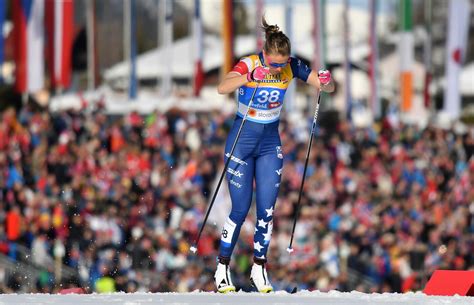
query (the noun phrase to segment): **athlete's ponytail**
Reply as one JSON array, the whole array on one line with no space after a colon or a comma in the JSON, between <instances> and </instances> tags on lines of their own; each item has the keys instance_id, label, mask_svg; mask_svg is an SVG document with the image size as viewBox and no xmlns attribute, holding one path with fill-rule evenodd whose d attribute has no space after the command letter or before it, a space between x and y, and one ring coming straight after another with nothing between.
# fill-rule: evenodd
<instances>
[{"instance_id":1,"label":"athlete's ponytail","mask_svg":"<svg viewBox=\"0 0 474 305\"><path fill-rule=\"evenodd\" d=\"M291 54L291 44L289 38L279 29L278 25L269 25L266 20L264 16L262 16L262 28L265 33L265 40L264 49L266 53L271 54L277 54L287 56Z\"/></svg>"}]
</instances>

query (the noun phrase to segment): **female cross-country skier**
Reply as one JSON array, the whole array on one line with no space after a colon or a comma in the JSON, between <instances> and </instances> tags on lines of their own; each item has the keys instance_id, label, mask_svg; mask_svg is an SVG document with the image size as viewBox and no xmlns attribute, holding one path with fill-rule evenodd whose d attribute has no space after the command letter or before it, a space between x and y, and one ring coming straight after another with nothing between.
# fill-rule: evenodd
<instances>
[{"instance_id":1,"label":"female cross-country skier","mask_svg":"<svg viewBox=\"0 0 474 305\"><path fill-rule=\"evenodd\" d=\"M251 272L250 282L261 292L271 292L273 288L267 276L265 265L266 255L271 237L273 225L272 219L281 179L283 160L280 137L278 131L279 119L286 90L291 80L296 77L322 91L331 92L335 89L328 70L322 70L317 73L313 71L298 58L290 57L291 51L290 39L275 25L268 25L264 17L262 17L262 27L265 33L265 42L262 52L242 58L224 78L217 89L220 94L228 94L238 89L238 107L236 119L228 136L224 153L226 158L231 158L226 175L232 203L231 211L222 230L217 269L215 273L215 281L218 291L224 293L236 290L232 282L229 267L231 256L242 226L251 205L254 176L256 181L256 204L257 220L254 237L254 262ZM258 87L233 154L230 157L230 151L247 110L252 95L257 85Z\"/></svg>"}]
</instances>

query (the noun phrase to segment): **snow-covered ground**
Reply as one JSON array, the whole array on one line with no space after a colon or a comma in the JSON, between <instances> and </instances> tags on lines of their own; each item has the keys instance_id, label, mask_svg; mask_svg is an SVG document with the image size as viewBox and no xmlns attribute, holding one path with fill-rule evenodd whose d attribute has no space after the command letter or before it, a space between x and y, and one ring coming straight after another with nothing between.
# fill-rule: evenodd
<instances>
[{"instance_id":1,"label":"snow-covered ground","mask_svg":"<svg viewBox=\"0 0 474 305\"><path fill-rule=\"evenodd\" d=\"M390 294L366 294L357 292L345 293L334 291L328 293L303 291L295 294L291 294L284 292L278 292L269 294L247 293L242 292L222 295L223 294L198 292L192 293L141 293L127 294L123 293L105 294L75 295L17 294L0 295L0 305L101 305L144 305L148 304L191 305L222 305L226 304L239 305L302 305L306 304L323 305L445 305L449 304L460 305L474 305L474 297L465 297L457 296L451 297L429 296L422 293Z\"/></svg>"}]
</instances>

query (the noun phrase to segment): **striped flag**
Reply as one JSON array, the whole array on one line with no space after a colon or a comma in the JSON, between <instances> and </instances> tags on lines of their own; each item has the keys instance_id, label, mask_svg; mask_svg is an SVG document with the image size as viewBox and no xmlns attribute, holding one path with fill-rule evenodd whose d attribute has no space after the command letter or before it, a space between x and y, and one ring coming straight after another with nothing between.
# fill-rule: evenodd
<instances>
[{"instance_id":1,"label":"striped flag","mask_svg":"<svg viewBox=\"0 0 474 305\"><path fill-rule=\"evenodd\" d=\"M203 33L202 28L201 13L200 0L194 0L195 5L194 24L193 24L195 47L195 63L194 82L194 86L193 90L194 96L200 96L200 91L203 85L204 81L204 75L202 63L203 57Z\"/></svg>"},{"instance_id":2,"label":"striped flag","mask_svg":"<svg viewBox=\"0 0 474 305\"><path fill-rule=\"evenodd\" d=\"M17 1L12 1L12 17L14 26L13 30L14 48L14 58L16 66L16 78L15 87L18 92L35 92L43 88L44 82L44 58L43 54L44 46L44 0L19 0Z\"/></svg>"},{"instance_id":3,"label":"striped flag","mask_svg":"<svg viewBox=\"0 0 474 305\"><path fill-rule=\"evenodd\" d=\"M65 88L69 87L71 81L72 61L72 49L74 30L74 12L73 14L74 5L73 0L47 0L46 5L45 18L48 37L47 41L49 64L49 68L51 80L51 86L55 88Z\"/></svg>"},{"instance_id":4,"label":"striped flag","mask_svg":"<svg viewBox=\"0 0 474 305\"><path fill-rule=\"evenodd\" d=\"M402 112L408 112L412 109L413 101L413 80L412 71L414 59L414 39L412 31L412 0L400 0L400 26L401 28L399 45L400 65L400 75L401 89L400 87L401 109Z\"/></svg>"},{"instance_id":5,"label":"striped flag","mask_svg":"<svg viewBox=\"0 0 474 305\"><path fill-rule=\"evenodd\" d=\"M448 33L446 49L446 83L444 95L444 110L449 114L451 118L456 119L459 117L461 109L461 100L459 88L459 76L461 68L461 65L465 57L466 46L468 37L470 6L469 0L452 0L449 2L448 25Z\"/></svg>"},{"instance_id":6,"label":"striped flag","mask_svg":"<svg viewBox=\"0 0 474 305\"><path fill-rule=\"evenodd\" d=\"M223 35L224 60L222 68L222 76L224 76L232 69L234 61L234 50L233 37L234 33L233 14L233 0L223 0L223 32L222 37Z\"/></svg>"},{"instance_id":7,"label":"striped flag","mask_svg":"<svg viewBox=\"0 0 474 305\"><path fill-rule=\"evenodd\" d=\"M375 118L380 118L381 114L381 110L379 94L378 89L378 49L377 28L376 24L377 12L377 0L370 0L370 28L369 30L370 34L369 38L370 42L369 69L370 84L371 90L370 103L369 107L370 107Z\"/></svg>"}]
</instances>

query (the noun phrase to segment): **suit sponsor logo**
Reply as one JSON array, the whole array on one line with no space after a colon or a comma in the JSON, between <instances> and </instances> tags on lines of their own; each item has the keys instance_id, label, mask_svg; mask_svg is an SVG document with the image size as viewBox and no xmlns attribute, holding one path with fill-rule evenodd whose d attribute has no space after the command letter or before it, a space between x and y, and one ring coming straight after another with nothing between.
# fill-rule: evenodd
<instances>
[{"instance_id":1,"label":"suit sponsor logo","mask_svg":"<svg viewBox=\"0 0 474 305\"><path fill-rule=\"evenodd\" d=\"M276 109L278 110L270 111L259 111L257 114L258 117L263 118L271 118L278 117L281 109Z\"/></svg>"},{"instance_id":2,"label":"suit sponsor logo","mask_svg":"<svg viewBox=\"0 0 474 305\"><path fill-rule=\"evenodd\" d=\"M231 184L240 189L242 185L241 184L237 182L232 179L231 181L230 179L230 184Z\"/></svg>"},{"instance_id":3,"label":"suit sponsor logo","mask_svg":"<svg viewBox=\"0 0 474 305\"><path fill-rule=\"evenodd\" d=\"M231 161L233 161L241 165L247 165L248 163L232 155L231 157ZM226 153L225 157L226 155L227 159L230 155L230 153Z\"/></svg>"},{"instance_id":4,"label":"suit sponsor logo","mask_svg":"<svg viewBox=\"0 0 474 305\"><path fill-rule=\"evenodd\" d=\"M238 170L235 170L231 168L229 168L228 167L227 172L239 178L241 178L244 174Z\"/></svg>"}]
</instances>

